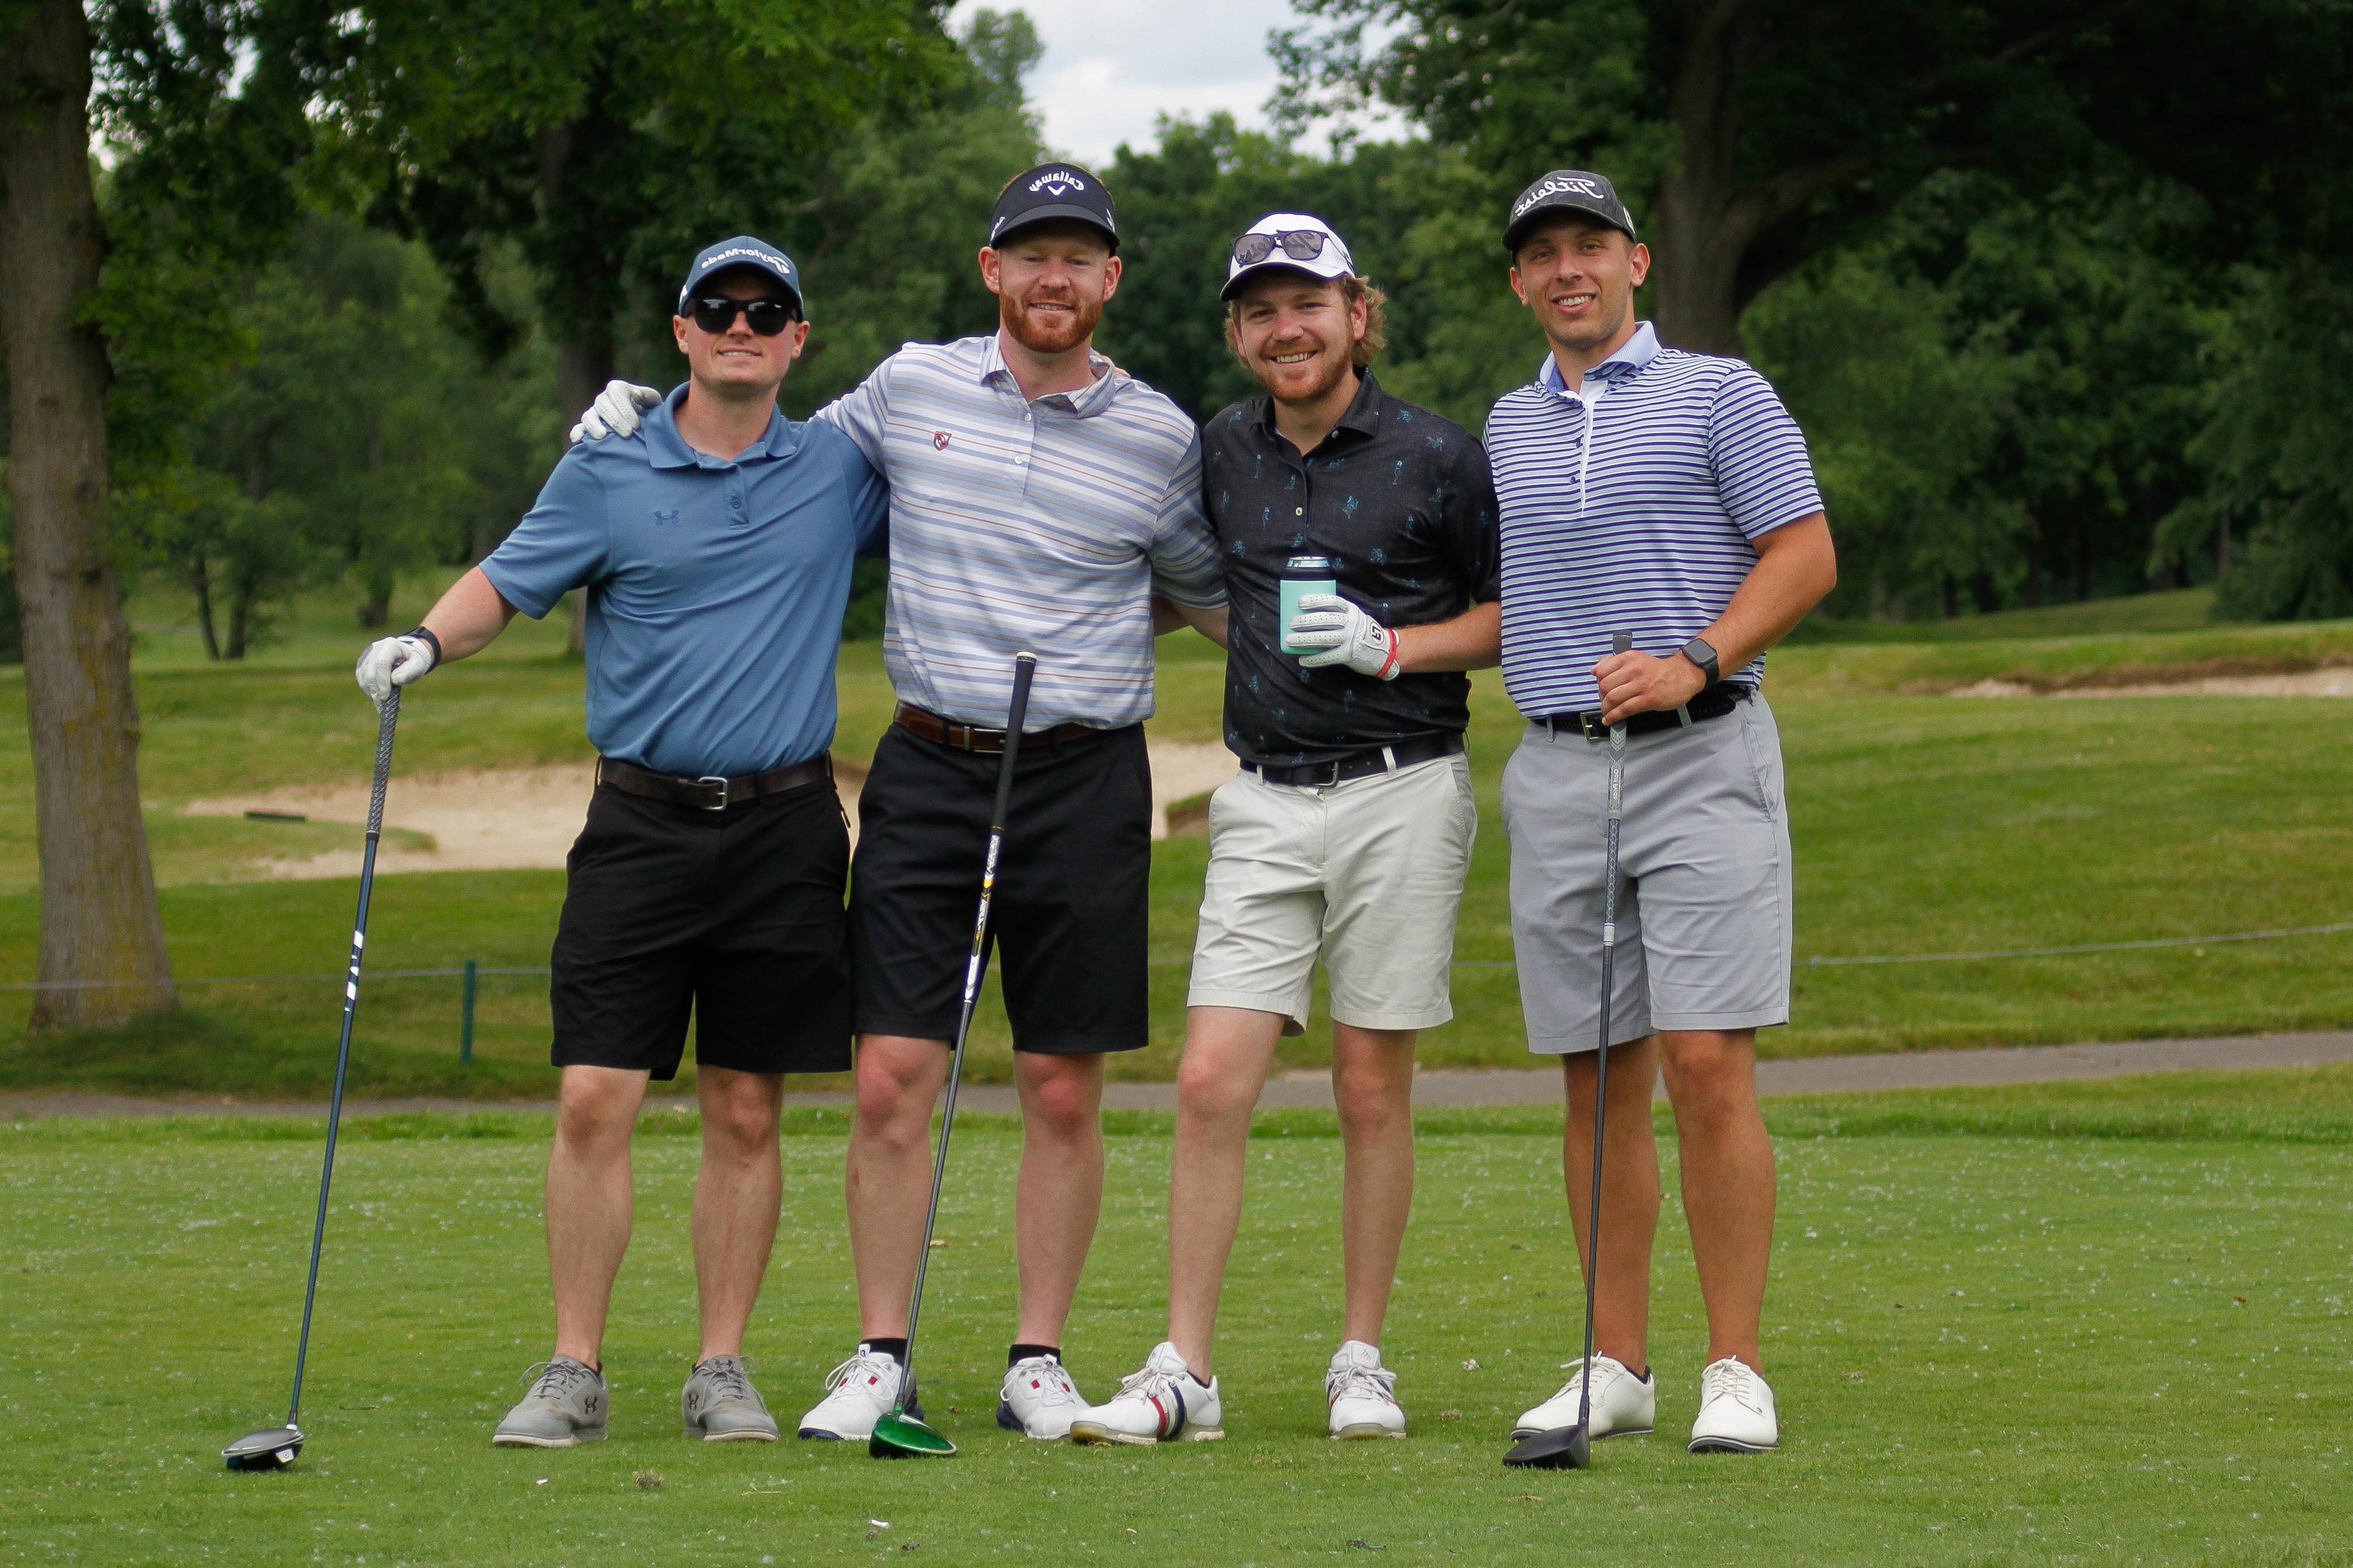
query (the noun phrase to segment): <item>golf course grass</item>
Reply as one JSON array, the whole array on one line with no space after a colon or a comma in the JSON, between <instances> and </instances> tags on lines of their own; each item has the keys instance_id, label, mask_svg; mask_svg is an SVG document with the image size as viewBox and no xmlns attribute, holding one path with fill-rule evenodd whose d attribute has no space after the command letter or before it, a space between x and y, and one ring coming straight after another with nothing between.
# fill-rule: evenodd
<instances>
[{"instance_id":1,"label":"golf course grass","mask_svg":"<svg viewBox=\"0 0 2353 1568\"><path fill-rule=\"evenodd\" d=\"M512 1112L394 1118L353 1127L340 1160L304 1416L312 1441L289 1473L227 1475L217 1447L283 1414L319 1150L316 1123L227 1119L0 1124L11 1332L0 1343L0 1561L90 1563L739 1564L851 1562L1234 1564L1358 1560L1393 1563L2353 1564L2353 1461L2344 1419L2353 1323L2353 1068L1774 1101L1782 1194L1765 1352L1783 1417L1783 1451L1748 1459L1683 1453L1704 1338L1685 1238L1671 1196L1656 1267L1659 1433L1600 1444L1591 1473L1505 1471L1498 1462L1514 1415L1553 1391L1575 1346L1576 1273L1558 1184L1557 1117L1538 1110L1443 1111L1424 1119L1418 1204L1383 1348L1412 1423L1406 1441L1335 1445L1323 1436L1320 1372L1336 1337L1338 1144L1328 1115L1264 1117L1220 1331L1229 1440L1136 1451L1030 1444L991 1422L1013 1301L1009 1196L1018 1134L983 1118L959 1130L919 1360L929 1413L964 1448L954 1460L881 1463L845 1445L694 1444L680 1436L674 1398L695 1346L685 1207L697 1146L690 1116L654 1117L637 1141L638 1225L606 1351L616 1408L609 1442L573 1452L496 1451L486 1439L548 1335L538 1214L545 1118ZM759 1384L789 1428L855 1331L841 1215L839 1115L791 1118L785 1224L749 1346ZM1166 1119L1114 1117L1105 1215L1066 1347L1083 1392L1103 1398L1160 1335Z\"/></svg>"},{"instance_id":2,"label":"golf course grass","mask_svg":"<svg viewBox=\"0 0 2353 1568\"><path fill-rule=\"evenodd\" d=\"M2353 658L2353 623L2210 626L2195 594L1971 618L1971 634L1857 642L1858 627L1775 652L1767 688L1783 733L1799 882L1794 1022L1762 1040L1777 1055L2238 1033L2353 1026L2353 933L2033 958L1859 965L1813 961L2210 936L2353 921L2353 702L2323 698L1956 698L1946 693L1987 679L2063 684L2124 672L2300 668ZM181 815L191 798L365 777L376 726L347 672L358 637L340 605L306 600L281 643L245 668L203 665L185 627L142 601L142 774L166 927L183 979L291 975L269 984L185 985L184 1014L69 1040L22 1038L27 993L0 993L0 1086L301 1097L323 1093L352 900L351 881L260 881L256 861L356 844L356 827ZM459 982L452 975L392 978L398 970L543 966L563 891L558 871L446 871L386 877L375 897L353 1082L362 1093L515 1097L550 1092L543 976L483 975L472 1066L459 1065ZM486 656L431 677L404 707L393 790L406 773L585 759L579 666L560 657L561 620L515 623ZM1458 927L1455 1022L1425 1035L1420 1058L1430 1066L1522 1065L1525 1059L1508 931L1505 843L1493 810L1497 779L1520 728L1494 672L1475 676L1472 754L1483 822ZM1113 1061L1123 1078L1167 1079L1181 1041L1184 983L1207 847L1198 836L1158 845L1154 870L1152 1044ZM0 679L0 984L32 980L37 914L31 789L17 678ZM1187 632L1163 639L1155 734L1200 742L1217 739L1223 668L1217 649ZM839 754L865 757L887 723L891 696L875 644L841 654ZM977 1025L974 1071L984 1079L1008 1073L1008 1034L992 1001ZM1283 1047L1282 1067L1318 1066L1329 1047L1323 1021ZM396 621L423 610L429 584L395 607Z\"/></svg>"}]
</instances>

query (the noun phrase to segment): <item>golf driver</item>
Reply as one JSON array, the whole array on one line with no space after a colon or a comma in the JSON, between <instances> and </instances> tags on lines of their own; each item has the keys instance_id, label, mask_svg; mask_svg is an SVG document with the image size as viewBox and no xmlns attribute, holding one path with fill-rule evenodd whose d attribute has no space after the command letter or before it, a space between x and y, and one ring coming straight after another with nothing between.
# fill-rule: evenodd
<instances>
[{"instance_id":1,"label":"golf driver","mask_svg":"<svg viewBox=\"0 0 2353 1568\"><path fill-rule=\"evenodd\" d=\"M1623 721L1610 726L1606 827L1599 1046L1597 1053L1592 1159L1585 1268L1585 1311L1578 1418L1575 1426L1549 1430L1526 1438L1508 1450L1504 1462L1512 1467L1580 1469L1590 1468L1591 1377L1603 1158L1615 923L1620 882L1619 855L1627 730ZM1623 631L1613 634L1612 653L1620 654L1632 650L1631 634Z\"/></svg>"},{"instance_id":2,"label":"golf driver","mask_svg":"<svg viewBox=\"0 0 2353 1568\"><path fill-rule=\"evenodd\" d=\"M870 1458L949 1457L957 1451L952 1441L906 1410L915 1384L913 1371L917 1325L932 1239L936 1219L967 1037L987 962L990 911L1029 689L1037 663L1036 655L1023 651L1016 656L1013 689L984 862L981 889L964 984L960 1015L953 1043L925 1226L906 1318L906 1343L900 1383L892 1411L878 1420L869 1439Z\"/></svg>"},{"instance_id":3,"label":"golf driver","mask_svg":"<svg viewBox=\"0 0 2353 1568\"><path fill-rule=\"evenodd\" d=\"M291 1465L306 1439L299 1426L299 1411L347 1067L350 1053L363 950L390 763L401 692L395 685L382 705L353 931L350 950L340 1032L303 1308L291 1390L285 1425L248 1433L221 1451L228 1470L280 1470Z\"/></svg>"}]
</instances>

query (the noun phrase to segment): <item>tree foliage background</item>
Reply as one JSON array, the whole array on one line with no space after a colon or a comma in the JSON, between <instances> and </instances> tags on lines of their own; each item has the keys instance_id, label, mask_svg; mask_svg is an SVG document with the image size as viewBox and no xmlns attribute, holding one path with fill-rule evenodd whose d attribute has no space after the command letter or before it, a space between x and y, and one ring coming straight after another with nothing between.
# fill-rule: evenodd
<instances>
[{"instance_id":1,"label":"tree foliage background","mask_svg":"<svg viewBox=\"0 0 2353 1568\"><path fill-rule=\"evenodd\" d=\"M1829 616L1906 620L2217 582L2222 613L2247 617L2353 615L2353 296L2330 258L2353 226L2353 187L2321 149L2348 125L2353 18L2324 0L2263 0L2223 13L2207 1L1856 8L1820 0L1587 0L1546 8L1479 0L1304 0L1305 24L1277 41L1290 82L1274 132L1177 120L1102 170L1121 206L1129 273L1103 331L1116 360L1202 418L1253 388L1225 350L1216 293L1230 237L1268 210L1311 210L1335 223L1391 300L1385 382L1476 429L1493 397L1532 372L1542 346L1504 287L1499 213L1515 189L1555 163L1603 168L1620 183L1661 260L1642 304L1672 342L1743 353L1773 377L1810 435L1846 568ZM401 574L480 558L529 503L579 400L607 373L674 383L666 294L688 253L723 232L762 232L802 261L815 331L784 399L802 417L902 342L989 330L994 313L972 259L997 185L1047 150L1023 85L1040 47L1021 14L982 12L952 38L929 4L696 6L691 58L669 51L680 21L505 0L386 0L349 11L184 3L106 8L115 62L100 120L118 150L102 185L118 236L97 311L112 341L121 546L153 591L185 595L218 658L240 658L290 593L335 583L372 626ZM1405 111L1419 135L1314 148L1331 111L1377 100ZM238 41L277 78L235 85ZM2185 41L2202 40L2196 89L2176 69ZM752 121L719 110L775 90ZM862 591L852 634L875 628Z\"/></svg>"}]
</instances>

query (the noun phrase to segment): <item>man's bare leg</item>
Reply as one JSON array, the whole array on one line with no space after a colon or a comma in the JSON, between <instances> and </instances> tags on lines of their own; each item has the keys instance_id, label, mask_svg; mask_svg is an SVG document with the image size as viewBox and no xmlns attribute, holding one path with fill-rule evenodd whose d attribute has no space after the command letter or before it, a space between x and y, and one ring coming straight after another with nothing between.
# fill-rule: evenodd
<instances>
[{"instance_id":1,"label":"man's bare leg","mask_svg":"<svg viewBox=\"0 0 2353 1568\"><path fill-rule=\"evenodd\" d=\"M700 1362L714 1355L741 1355L743 1339L769 1258L780 1211L781 1185L778 1128L783 1078L706 1066L698 1070L698 1097L702 1123L702 1153L693 1202L692 1232L701 1317Z\"/></svg>"},{"instance_id":2,"label":"man's bare leg","mask_svg":"<svg viewBox=\"0 0 2353 1568\"><path fill-rule=\"evenodd\" d=\"M1100 1115L1104 1073L1102 1054L1056 1055L1016 1052L1015 1068L1025 1131L1016 1194L1016 1247L1019 1289L1017 1343L1059 1346L1096 1227L1102 1205L1104 1157Z\"/></svg>"},{"instance_id":3,"label":"man's bare leg","mask_svg":"<svg viewBox=\"0 0 2353 1568\"><path fill-rule=\"evenodd\" d=\"M870 1035L860 1037L855 1067L856 1099L846 1165L846 1197L863 1339L902 1337L928 1200L933 1154L928 1133L932 1110L946 1076L951 1055L946 1041Z\"/></svg>"},{"instance_id":4,"label":"man's bare leg","mask_svg":"<svg viewBox=\"0 0 2353 1568\"><path fill-rule=\"evenodd\" d=\"M1651 1098L1659 1069L1659 1039L1654 1036L1610 1048L1601 1220L1602 1252L1595 1292L1595 1353L1610 1356L1638 1373L1646 1368L1651 1268L1661 1197ZM1562 1057L1567 1109L1564 1142L1565 1183L1582 1268L1594 1268L1587 1225L1591 1212L1592 1143L1597 1053L1585 1050Z\"/></svg>"},{"instance_id":5,"label":"man's bare leg","mask_svg":"<svg viewBox=\"0 0 2353 1568\"><path fill-rule=\"evenodd\" d=\"M561 1069L557 1123L545 1178L545 1215L551 1278L556 1317L555 1352L597 1367L613 1285L628 1244L633 1214L630 1139L649 1075L645 1071L571 1065Z\"/></svg>"},{"instance_id":6,"label":"man's bare leg","mask_svg":"<svg viewBox=\"0 0 2353 1568\"><path fill-rule=\"evenodd\" d=\"M1343 1230L1345 1310L1343 1338L1378 1346L1411 1204L1415 1170L1411 1102L1416 1031L1375 1030L1335 1023L1334 1089L1344 1147Z\"/></svg>"},{"instance_id":7,"label":"man's bare leg","mask_svg":"<svg viewBox=\"0 0 2353 1568\"><path fill-rule=\"evenodd\" d=\"M1776 1163L1755 1089L1755 1030L1662 1032L1664 1079L1677 1122L1682 1194L1709 1326L1708 1363L1733 1356L1760 1373L1759 1331L1776 1203Z\"/></svg>"},{"instance_id":8,"label":"man's bare leg","mask_svg":"<svg viewBox=\"0 0 2353 1568\"><path fill-rule=\"evenodd\" d=\"M1240 1215L1250 1118L1284 1023L1281 1014L1229 1007L1198 1006L1187 1009L1187 1038L1177 1075L1177 1112L1168 1207L1169 1288L1168 1338L1197 1378L1208 1380L1218 1306Z\"/></svg>"}]
</instances>

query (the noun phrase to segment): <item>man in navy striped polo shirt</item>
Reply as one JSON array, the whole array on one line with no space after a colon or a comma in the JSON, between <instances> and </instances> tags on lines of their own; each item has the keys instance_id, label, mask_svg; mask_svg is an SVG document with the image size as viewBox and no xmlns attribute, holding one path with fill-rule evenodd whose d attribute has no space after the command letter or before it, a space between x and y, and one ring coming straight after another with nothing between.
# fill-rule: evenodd
<instances>
[{"instance_id":1,"label":"man in navy striped polo shirt","mask_svg":"<svg viewBox=\"0 0 2353 1568\"><path fill-rule=\"evenodd\" d=\"M1554 1397L1521 1416L1515 1436L1575 1425L1586 1378L1592 1379L1592 1436L1651 1431L1656 1412L1647 1355L1648 1284L1660 1195L1649 1090L1662 1068L1677 1119L1684 1199L1710 1336L1691 1449L1752 1452L1778 1446L1778 1420L1757 1348L1774 1207L1774 1161L1754 1089L1755 1030L1788 1021L1792 875L1778 731L1758 689L1766 650L1795 626L1835 582L1834 551L1801 435L1766 381L1742 361L1664 349L1632 308L1651 260L1613 187L1597 174L1547 173L1515 201L1504 234L1513 287L1548 342L1536 378L1497 401L1485 431L1500 505L1505 689L1531 722L1503 778L1501 809L1512 847L1511 913L1531 1049L1563 1056L1568 1114L1564 1162L1574 1216L1588 1214L1596 1081L1609 726L1627 724L1620 898L1594 1356ZM1612 634L1630 632L1635 651L1612 655Z\"/></svg>"}]
</instances>

